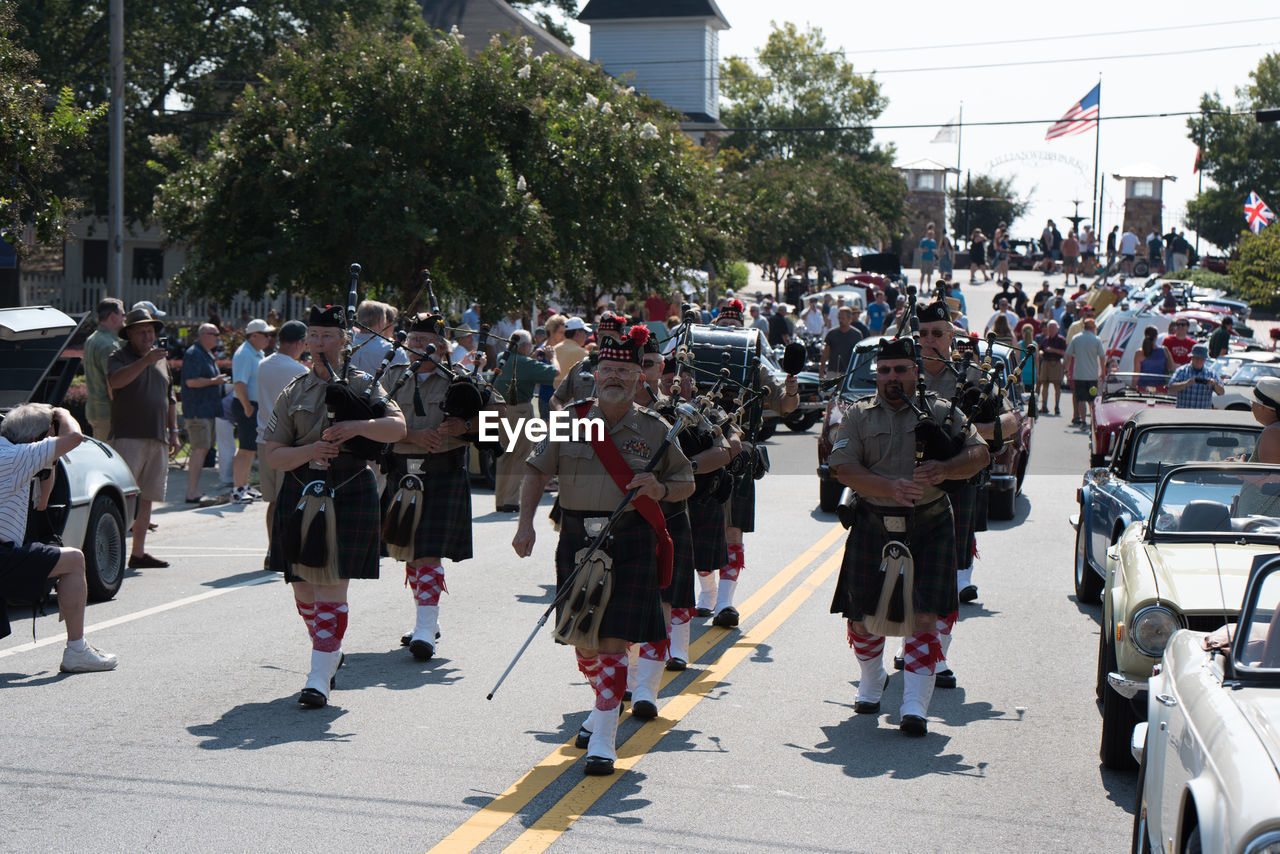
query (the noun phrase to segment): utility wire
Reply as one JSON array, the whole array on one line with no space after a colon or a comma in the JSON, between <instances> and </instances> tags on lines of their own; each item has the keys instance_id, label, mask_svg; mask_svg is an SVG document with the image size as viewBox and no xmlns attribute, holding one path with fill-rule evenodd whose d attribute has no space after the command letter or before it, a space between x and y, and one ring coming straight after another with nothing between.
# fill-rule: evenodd
<instances>
[{"instance_id":1,"label":"utility wire","mask_svg":"<svg viewBox=\"0 0 1280 854\"><path fill-rule=\"evenodd\" d=\"M901 129L937 129L940 125L937 121L928 123L898 124L878 124L827 126L779 126L757 127L727 127L724 132L761 133L834 132ZM1232 115L1254 121L1253 113L1234 113L1228 110L1218 111L1195 110L1121 115L1104 115L1097 118L1101 121L1105 121L1168 117ZM965 121L963 128L998 126L1007 126L1037 124L1051 124L1058 121L1060 117L1045 119L1031 119L972 122Z\"/></svg>"}]
</instances>

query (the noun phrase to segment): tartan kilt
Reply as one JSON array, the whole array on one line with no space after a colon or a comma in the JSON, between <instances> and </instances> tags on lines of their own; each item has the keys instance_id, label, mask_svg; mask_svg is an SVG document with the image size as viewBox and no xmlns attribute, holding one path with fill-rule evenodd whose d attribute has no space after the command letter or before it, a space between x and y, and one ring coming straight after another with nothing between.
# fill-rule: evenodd
<instances>
[{"instance_id":1,"label":"tartan kilt","mask_svg":"<svg viewBox=\"0 0 1280 854\"><path fill-rule=\"evenodd\" d=\"M335 467L332 478L339 485L334 497L339 555L339 575L345 579L375 579L379 577L379 554L382 518L376 481L372 470L366 466L359 470ZM279 486L268 557L268 570L283 573L287 583L306 580L294 576L283 552L287 526L297 507L303 487L320 474L306 465L292 471L280 473Z\"/></svg>"},{"instance_id":2,"label":"tartan kilt","mask_svg":"<svg viewBox=\"0 0 1280 854\"><path fill-rule=\"evenodd\" d=\"M601 621L599 633L600 638L618 638L633 642L658 642L667 638L666 623L661 604L657 577L655 533L633 510L635 521L627 520L621 531L615 526L603 549L613 558L613 584L611 597ZM584 533L568 532L572 525L562 527L556 550L557 591L563 589L574 569L576 553L593 540Z\"/></svg>"},{"instance_id":3,"label":"tartan kilt","mask_svg":"<svg viewBox=\"0 0 1280 854\"><path fill-rule=\"evenodd\" d=\"M466 456L462 455L458 466L445 471L423 474L424 494L422 516L414 535L414 555L446 558L456 562L471 559L473 554L471 498L468 472L465 467ZM397 461L394 483L388 478L388 492L394 496L404 469L402 461Z\"/></svg>"},{"instance_id":4,"label":"tartan kilt","mask_svg":"<svg viewBox=\"0 0 1280 854\"><path fill-rule=\"evenodd\" d=\"M755 486L755 478L749 473L733 478L733 486L729 500L726 504L726 523L729 526L738 528L744 533L754 532Z\"/></svg>"},{"instance_id":5,"label":"tartan kilt","mask_svg":"<svg viewBox=\"0 0 1280 854\"><path fill-rule=\"evenodd\" d=\"M955 525L952 513L948 512L925 527L912 524L906 540L914 561L913 607L916 612L927 612L942 615L958 610L958 601L955 556ZM881 591L880 564L885 543L902 537L887 535L868 510L858 512L847 539L840 572L830 611L852 620L861 620L866 614L873 613Z\"/></svg>"},{"instance_id":6,"label":"tartan kilt","mask_svg":"<svg viewBox=\"0 0 1280 854\"><path fill-rule=\"evenodd\" d=\"M976 547L975 530L977 495L977 485L967 483L954 491L947 491L951 501L955 523L956 559L958 569L966 568L972 562Z\"/></svg>"},{"instance_id":7,"label":"tartan kilt","mask_svg":"<svg viewBox=\"0 0 1280 854\"><path fill-rule=\"evenodd\" d=\"M725 515L722 503L709 499L690 498L687 504L693 539L693 564L696 570L711 571L720 569L728 563L727 543L725 529Z\"/></svg>"},{"instance_id":8,"label":"tartan kilt","mask_svg":"<svg viewBox=\"0 0 1280 854\"><path fill-rule=\"evenodd\" d=\"M694 608L696 598L694 580L695 571L693 535L689 515L683 508L680 512L666 517L667 530L674 544L674 554L672 576L672 583L661 590L661 600L675 608Z\"/></svg>"}]
</instances>

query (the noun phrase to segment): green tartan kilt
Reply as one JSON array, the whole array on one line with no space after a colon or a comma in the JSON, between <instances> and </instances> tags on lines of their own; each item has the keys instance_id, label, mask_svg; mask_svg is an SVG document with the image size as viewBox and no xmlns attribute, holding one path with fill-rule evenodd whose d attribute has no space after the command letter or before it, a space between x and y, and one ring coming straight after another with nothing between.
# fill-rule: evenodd
<instances>
[{"instance_id":1,"label":"green tartan kilt","mask_svg":"<svg viewBox=\"0 0 1280 854\"><path fill-rule=\"evenodd\" d=\"M704 572L718 570L728 563L727 543L725 529L725 517L723 504L714 500L707 499L691 498L687 504L693 539L693 562L696 569Z\"/></svg>"},{"instance_id":2,"label":"green tartan kilt","mask_svg":"<svg viewBox=\"0 0 1280 854\"><path fill-rule=\"evenodd\" d=\"M913 607L915 611L946 615L958 610L955 552L955 528L953 515L948 511L925 527L910 523L906 538L914 563ZM847 539L841 568L830 611L852 620L860 620L866 615L874 612L881 590L880 566L884 546L892 539L902 539L903 535L887 535L869 511L859 511Z\"/></svg>"},{"instance_id":3,"label":"green tartan kilt","mask_svg":"<svg viewBox=\"0 0 1280 854\"><path fill-rule=\"evenodd\" d=\"M727 506L727 525L738 528L744 533L754 532L755 488L755 478L749 473L734 478L732 491Z\"/></svg>"},{"instance_id":4,"label":"green tartan kilt","mask_svg":"<svg viewBox=\"0 0 1280 854\"><path fill-rule=\"evenodd\" d=\"M683 508L681 511L666 517L667 530L674 544L674 555L672 577L672 583L661 590L661 600L675 608L694 608L696 598L694 580L695 571L693 535L689 515Z\"/></svg>"},{"instance_id":5,"label":"green tartan kilt","mask_svg":"<svg viewBox=\"0 0 1280 854\"><path fill-rule=\"evenodd\" d=\"M465 455L459 453L457 466L444 471L421 474L424 487L423 509L420 522L415 532L415 554L449 559L456 562L471 559L473 554L471 495ZM388 480L388 492L394 496L404 471L404 460L397 459Z\"/></svg>"},{"instance_id":6,"label":"green tartan kilt","mask_svg":"<svg viewBox=\"0 0 1280 854\"><path fill-rule=\"evenodd\" d=\"M967 484L953 491L947 491L951 501L955 523L956 560L958 569L966 568L971 563L976 552L975 528L977 496L977 486L973 484Z\"/></svg>"},{"instance_id":7,"label":"green tartan kilt","mask_svg":"<svg viewBox=\"0 0 1280 854\"><path fill-rule=\"evenodd\" d=\"M662 609L657 576L655 535L651 527L633 511L625 516L636 516L635 521L628 520L620 531L616 525L603 548L613 559L613 584L611 597L601 621L599 635L603 638L619 638L631 642L658 642L667 638L666 623ZM562 528L556 550L557 592L563 589L575 567L575 554L592 541L575 524L564 524Z\"/></svg>"},{"instance_id":8,"label":"green tartan kilt","mask_svg":"<svg viewBox=\"0 0 1280 854\"><path fill-rule=\"evenodd\" d=\"M334 467L332 478L335 485L340 485L334 495L339 555L339 575L345 579L375 579L379 577L379 553L382 518L378 492L373 472L367 466L360 469ZM299 503L303 487L313 480L322 478L324 474L306 466L281 474L279 491L276 500L268 558L268 569L283 573L287 583L304 580L294 576L284 556L284 545L287 526Z\"/></svg>"}]
</instances>

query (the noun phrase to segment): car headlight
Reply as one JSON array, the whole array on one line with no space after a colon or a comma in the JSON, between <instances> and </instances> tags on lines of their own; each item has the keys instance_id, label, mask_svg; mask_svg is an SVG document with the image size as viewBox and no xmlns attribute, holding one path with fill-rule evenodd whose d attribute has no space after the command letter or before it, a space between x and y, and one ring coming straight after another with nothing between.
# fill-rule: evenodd
<instances>
[{"instance_id":1,"label":"car headlight","mask_svg":"<svg viewBox=\"0 0 1280 854\"><path fill-rule=\"evenodd\" d=\"M1245 854L1280 854L1280 832L1272 831L1257 838L1244 847Z\"/></svg>"},{"instance_id":2,"label":"car headlight","mask_svg":"<svg viewBox=\"0 0 1280 854\"><path fill-rule=\"evenodd\" d=\"M1180 626L1178 618L1169 610L1160 606L1150 606L1139 611L1130 623L1129 638L1142 654L1153 657L1161 656L1171 636Z\"/></svg>"}]
</instances>

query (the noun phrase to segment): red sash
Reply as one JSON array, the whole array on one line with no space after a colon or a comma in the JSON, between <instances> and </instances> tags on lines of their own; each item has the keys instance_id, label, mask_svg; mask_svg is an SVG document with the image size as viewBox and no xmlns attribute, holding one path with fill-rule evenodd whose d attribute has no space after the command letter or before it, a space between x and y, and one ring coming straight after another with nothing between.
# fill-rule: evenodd
<instances>
[{"instance_id":1,"label":"red sash","mask_svg":"<svg viewBox=\"0 0 1280 854\"><path fill-rule=\"evenodd\" d=\"M653 529L656 535L659 578L659 587L664 588L670 585L672 581L674 546L667 529L664 516L658 502L647 497L637 494L631 502L644 519ZM628 465L606 429L601 440L591 439L591 444L604 467L624 495L628 492L627 485L636 474ZM592 404L587 402L577 407L576 413L579 419L585 418Z\"/></svg>"}]
</instances>

